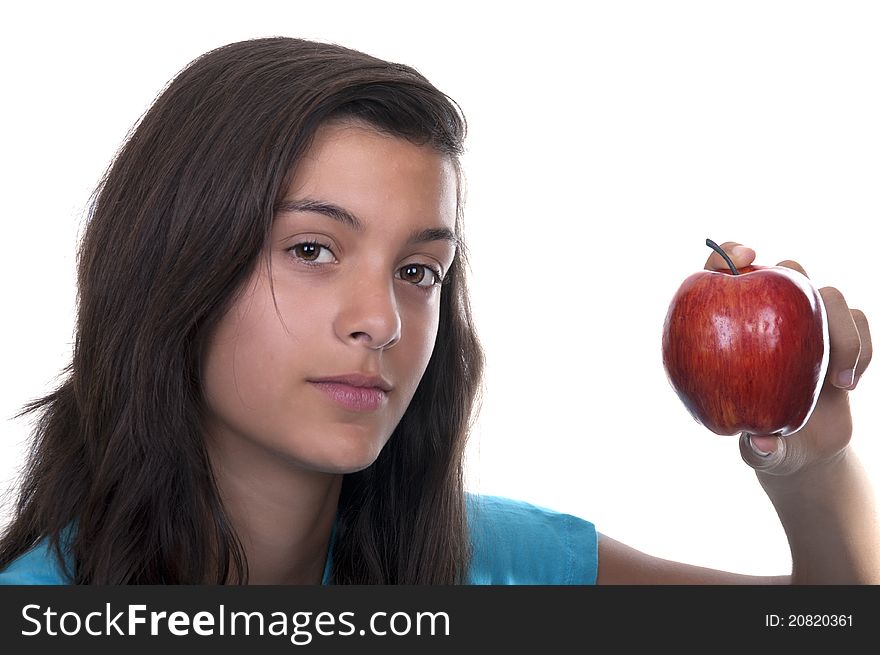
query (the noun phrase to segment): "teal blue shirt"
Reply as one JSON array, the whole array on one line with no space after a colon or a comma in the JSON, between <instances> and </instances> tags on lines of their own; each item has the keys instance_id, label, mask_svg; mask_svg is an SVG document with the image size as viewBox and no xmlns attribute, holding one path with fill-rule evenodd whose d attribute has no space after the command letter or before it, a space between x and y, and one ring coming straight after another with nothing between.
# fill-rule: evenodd
<instances>
[{"instance_id":1,"label":"teal blue shirt","mask_svg":"<svg viewBox=\"0 0 880 655\"><path fill-rule=\"evenodd\" d=\"M580 518L520 501L494 496L468 494L467 507L473 554L467 582L474 585L585 585L596 583L598 535L593 524ZM0 584L26 585L33 584L61 585L70 583L45 539L0 572ZM333 564L328 556L322 583L327 584Z\"/></svg>"}]
</instances>

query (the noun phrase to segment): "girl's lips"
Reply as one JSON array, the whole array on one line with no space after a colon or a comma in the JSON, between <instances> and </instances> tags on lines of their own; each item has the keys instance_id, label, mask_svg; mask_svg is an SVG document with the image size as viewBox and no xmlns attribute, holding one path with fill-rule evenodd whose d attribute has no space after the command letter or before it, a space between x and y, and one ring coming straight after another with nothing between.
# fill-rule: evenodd
<instances>
[{"instance_id":1,"label":"girl's lips","mask_svg":"<svg viewBox=\"0 0 880 655\"><path fill-rule=\"evenodd\" d=\"M387 393L382 388L373 387L356 386L342 382L334 381L311 381L312 384L322 391L330 398L349 410L362 412L375 411L384 405L387 400Z\"/></svg>"}]
</instances>

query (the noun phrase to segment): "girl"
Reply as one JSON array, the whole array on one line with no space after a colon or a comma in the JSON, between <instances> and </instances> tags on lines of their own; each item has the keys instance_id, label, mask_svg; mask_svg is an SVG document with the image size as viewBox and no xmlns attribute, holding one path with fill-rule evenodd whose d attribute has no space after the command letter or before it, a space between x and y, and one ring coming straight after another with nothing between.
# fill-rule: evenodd
<instances>
[{"instance_id":1,"label":"girl","mask_svg":"<svg viewBox=\"0 0 880 655\"><path fill-rule=\"evenodd\" d=\"M851 429L846 399L872 357L867 320L834 289L823 289L833 341L829 377L811 420L799 434L786 439L741 437L741 451L775 505L792 546L792 575L758 579L651 558L598 533L590 522L520 502L465 494L462 477L464 445L480 385L483 361L467 301L459 165L466 125L456 105L414 70L341 47L281 37L233 43L201 56L176 77L132 132L95 194L78 261L79 306L73 359L62 386L25 409L40 416L14 519L0 542L0 581L8 583L509 584L816 582L878 582L880 537L867 481L848 445ZM731 242L723 245L740 267L753 261L755 252ZM707 268L727 266L713 254Z\"/></svg>"}]
</instances>

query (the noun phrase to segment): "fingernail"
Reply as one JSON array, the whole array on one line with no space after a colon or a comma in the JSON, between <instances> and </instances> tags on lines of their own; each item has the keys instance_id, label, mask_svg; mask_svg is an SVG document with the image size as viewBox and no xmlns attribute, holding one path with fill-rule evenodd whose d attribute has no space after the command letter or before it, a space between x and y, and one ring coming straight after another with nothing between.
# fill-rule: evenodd
<instances>
[{"instance_id":1,"label":"fingernail","mask_svg":"<svg viewBox=\"0 0 880 655\"><path fill-rule=\"evenodd\" d=\"M842 371L837 374L837 386L844 388L852 386L854 379L855 372L854 369L851 369Z\"/></svg>"},{"instance_id":2,"label":"fingernail","mask_svg":"<svg viewBox=\"0 0 880 655\"><path fill-rule=\"evenodd\" d=\"M744 246L735 246L732 250L732 255L739 259L747 259L751 256L753 251L749 248Z\"/></svg>"},{"instance_id":3,"label":"fingernail","mask_svg":"<svg viewBox=\"0 0 880 655\"><path fill-rule=\"evenodd\" d=\"M750 448L758 455L761 457L768 457L771 453L760 450L753 442L749 434L747 437Z\"/></svg>"}]
</instances>

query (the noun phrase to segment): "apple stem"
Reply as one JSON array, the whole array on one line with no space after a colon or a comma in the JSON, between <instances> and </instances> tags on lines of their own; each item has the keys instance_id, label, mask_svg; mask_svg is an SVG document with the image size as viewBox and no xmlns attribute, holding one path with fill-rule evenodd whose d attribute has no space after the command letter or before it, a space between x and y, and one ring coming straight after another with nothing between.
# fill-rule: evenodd
<instances>
[{"instance_id":1,"label":"apple stem","mask_svg":"<svg viewBox=\"0 0 880 655\"><path fill-rule=\"evenodd\" d=\"M739 273L732 261L725 251L713 241L707 238L706 241L706 245L716 251L726 262L731 270L733 275L739 275Z\"/></svg>"}]
</instances>

